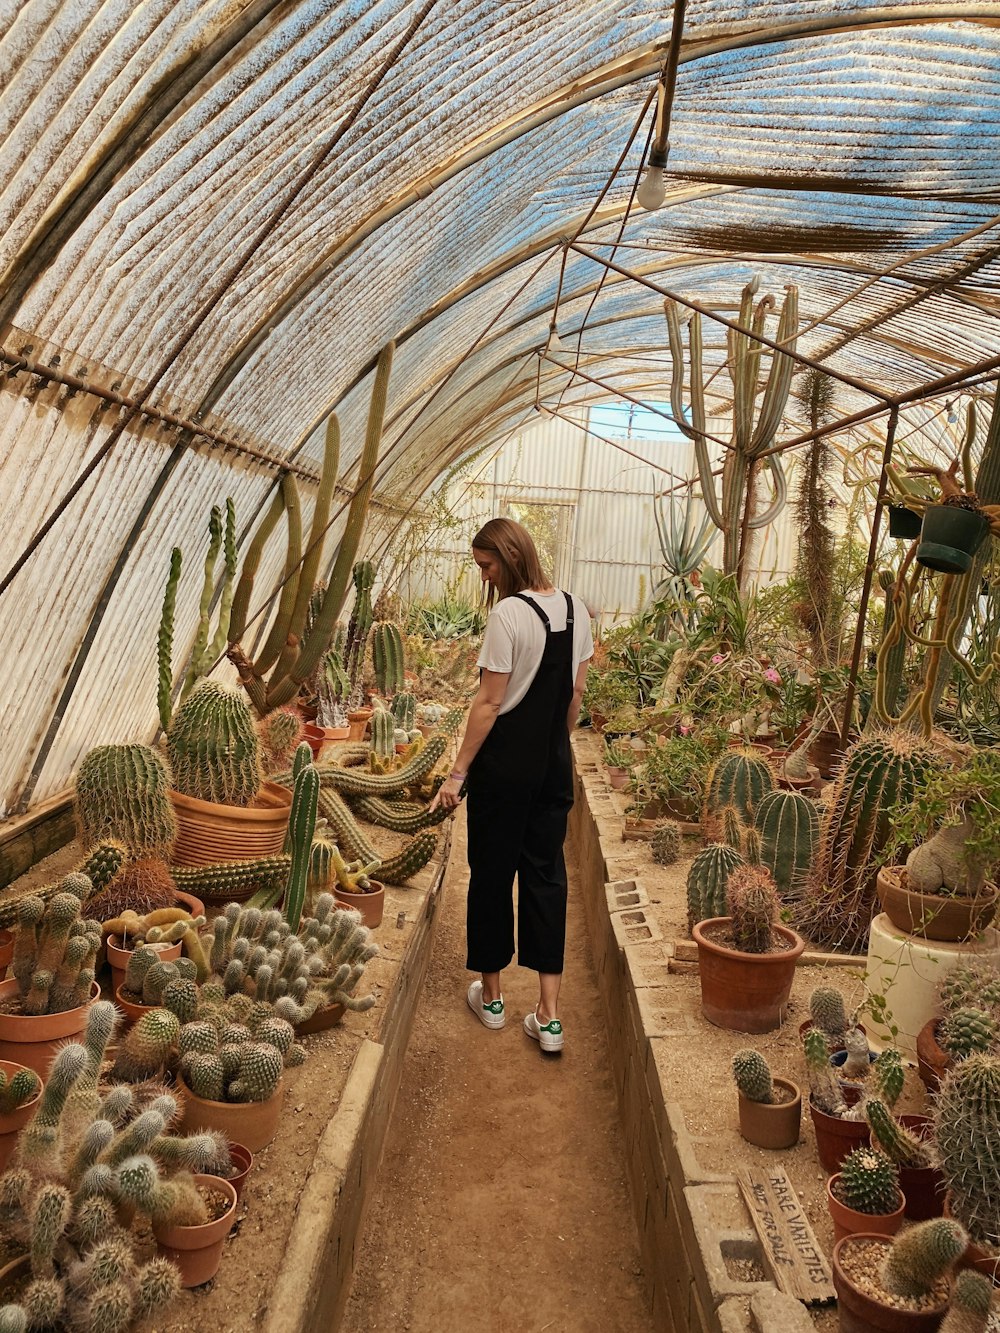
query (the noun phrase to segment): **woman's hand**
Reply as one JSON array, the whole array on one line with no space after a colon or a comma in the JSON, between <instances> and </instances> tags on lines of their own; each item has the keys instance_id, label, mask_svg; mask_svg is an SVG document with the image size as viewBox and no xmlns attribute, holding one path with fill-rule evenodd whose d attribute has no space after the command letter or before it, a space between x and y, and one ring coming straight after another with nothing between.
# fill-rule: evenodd
<instances>
[{"instance_id":1,"label":"woman's hand","mask_svg":"<svg viewBox=\"0 0 1000 1333\"><path fill-rule=\"evenodd\" d=\"M429 809L431 813L439 807L449 810L454 810L459 805L461 798L461 788L466 774L451 774L438 790L430 804Z\"/></svg>"}]
</instances>

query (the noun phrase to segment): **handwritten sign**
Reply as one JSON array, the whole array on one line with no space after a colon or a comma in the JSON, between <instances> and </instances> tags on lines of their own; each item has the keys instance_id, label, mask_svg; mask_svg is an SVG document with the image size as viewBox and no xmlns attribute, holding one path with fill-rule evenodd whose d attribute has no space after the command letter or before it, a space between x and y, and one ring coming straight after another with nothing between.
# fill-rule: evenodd
<instances>
[{"instance_id":1,"label":"handwritten sign","mask_svg":"<svg viewBox=\"0 0 1000 1333\"><path fill-rule=\"evenodd\" d=\"M737 1172L737 1179L763 1247L765 1260L779 1289L808 1305L825 1304L835 1300L830 1268L821 1250L796 1192L783 1169L776 1167L769 1169L745 1169Z\"/></svg>"}]
</instances>

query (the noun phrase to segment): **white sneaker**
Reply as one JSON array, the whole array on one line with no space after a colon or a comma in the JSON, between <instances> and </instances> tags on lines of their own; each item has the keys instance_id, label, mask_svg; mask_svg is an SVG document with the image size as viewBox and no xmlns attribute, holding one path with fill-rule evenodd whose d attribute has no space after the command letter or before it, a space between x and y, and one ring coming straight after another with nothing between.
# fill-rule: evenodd
<instances>
[{"instance_id":1,"label":"white sneaker","mask_svg":"<svg viewBox=\"0 0 1000 1333\"><path fill-rule=\"evenodd\" d=\"M468 1005L486 1027L492 1030L499 1030L505 1026L505 1011L503 997L489 1003L483 1002L483 984L481 980L475 980L470 985L467 994Z\"/></svg>"},{"instance_id":2,"label":"white sneaker","mask_svg":"<svg viewBox=\"0 0 1000 1333\"><path fill-rule=\"evenodd\" d=\"M525 1018L523 1024L524 1030L530 1037L539 1042L542 1051L553 1053L561 1052L563 1045L563 1029L559 1019L551 1019L547 1024L541 1024L533 1010Z\"/></svg>"}]
</instances>

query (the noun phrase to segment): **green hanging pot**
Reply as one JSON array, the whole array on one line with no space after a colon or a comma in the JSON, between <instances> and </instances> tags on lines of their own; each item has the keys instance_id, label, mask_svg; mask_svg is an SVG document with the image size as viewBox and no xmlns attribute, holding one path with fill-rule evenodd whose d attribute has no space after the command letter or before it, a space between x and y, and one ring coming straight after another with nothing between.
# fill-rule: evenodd
<instances>
[{"instance_id":1,"label":"green hanging pot","mask_svg":"<svg viewBox=\"0 0 1000 1333\"><path fill-rule=\"evenodd\" d=\"M896 505L888 505L889 527L889 534L891 538L912 540L919 538L921 534L922 522L920 515L904 506Z\"/></svg>"},{"instance_id":2,"label":"green hanging pot","mask_svg":"<svg viewBox=\"0 0 1000 1333\"><path fill-rule=\"evenodd\" d=\"M955 574L965 572L971 567L972 559L989 531L989 522L983 514L956 506L929 506L925 511L916 556L917 563L936 571Z\"/></svg>"}]
</instances>

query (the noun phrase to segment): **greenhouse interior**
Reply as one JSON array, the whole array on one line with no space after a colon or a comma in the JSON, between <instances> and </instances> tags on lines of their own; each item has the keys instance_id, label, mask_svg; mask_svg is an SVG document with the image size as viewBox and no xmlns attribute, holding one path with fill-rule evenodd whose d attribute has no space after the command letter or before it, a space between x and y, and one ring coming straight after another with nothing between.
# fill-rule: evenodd
<instances>
[{"instance_id":1,"label":"greenhouse interior","mask_svg":"<svg viewBox=\"0 0 1000 1333\"><path fill-rule=\"evenodd\" d=\"M0 774L0 1333L319 1333L1000 1333L1000 546L1000 0L672 0L513 0L8 0L0 6L0 638L7 663Z\"/></svg>"}]
</instances>

